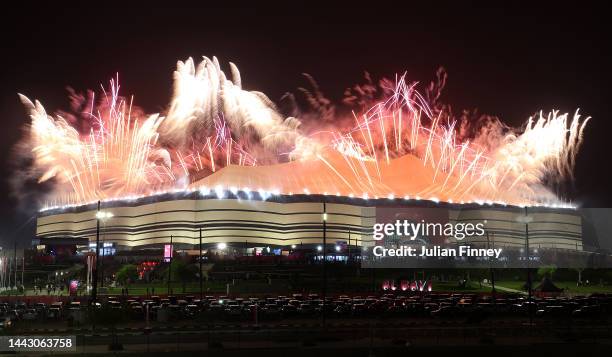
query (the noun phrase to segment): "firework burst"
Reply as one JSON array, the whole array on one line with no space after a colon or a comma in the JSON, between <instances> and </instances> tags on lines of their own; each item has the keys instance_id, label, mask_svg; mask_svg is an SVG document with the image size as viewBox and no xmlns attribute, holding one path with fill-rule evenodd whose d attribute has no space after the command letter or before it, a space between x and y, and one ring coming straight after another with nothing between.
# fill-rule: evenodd
<instances>
[{"instance_id":1,"label":"firework burst","mask_svg":"<svg viewBox=\"0 0 612 357\"><path fill-rule=\"evenodd\" d=\"M416 90L417 83L408 83L405 75L398 77L390 87L386 80L385 97L376 101L370 98L366 110L352 112L351 124L341 126L345 118L334 118L307 130L298 118L284 116L263 93L243 90L240 74L235 65L230 64L232 79L226 77L215 57L195 65L193 60L179 61L174 76L174 95L166 114L147 115L119 94L118 79L113 79L96 104L92 96L88 111L78 115L76 121L88 123L90 128L86 133L60 115L50 116L39 102L20 95L32 118L26 143L33 153L33 165L40 182L55 180L55 188L50 200L50 205L79 204L97 200L142 196L161 191L201 186L244 187L273 187L281 193L301 192L370 197L393 197L397 195L432 198L455 202L479 200L515 204L557 203L557 198L542 184L546 176L571 178L576 154L582 140L582 133L588 118L582 121L577 111L573 117L555 111L530 118L523 130L511 130L492 140L491 130L482 130L478 137L464 139L459 136L458 122L447 112L431 108L432 104Z\"/></svg>"}]
</instances>

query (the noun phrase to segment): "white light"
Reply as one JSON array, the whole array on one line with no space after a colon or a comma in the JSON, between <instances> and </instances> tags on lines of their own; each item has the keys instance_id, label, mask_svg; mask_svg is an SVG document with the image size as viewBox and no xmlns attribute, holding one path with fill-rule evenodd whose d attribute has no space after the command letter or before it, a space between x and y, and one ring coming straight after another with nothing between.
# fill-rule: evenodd
<instances>
[{"instance_id":1,"label":"white light","mask_svg":"<svg viewBox=\"0 0 612 357\"><path fill-rule=\"evenodd\" d=\"M98 211L96 214L96 218L102 220L112 218L114 215L110 212L102 211Z\"/></svg>"},{"instance_id":2,"label":"white light","mask_svg":"<svg viewBox=\"0 0 612 357\"><path fill-rule=\"evenodd\" d=\"M294 244L292 244L291 247L292 249L296 249L296 245Z\"/></svg>"},{"instance_id":3,"label":"white light","mask_svg":"<svg viewBox=\"0 0 612 357\"><path fill-rule=\"evenodd\" d=\"M431 197L430 200L436 203L439 203L439 199L435 197Z\"/></svg>"},{"instance_id":4,"label":"white light","mask_svg":"<svg viewBox=\"0 0 612 357\"><path fill-rule=\"evenodd\" d=\"M320 251L322 251L322 246L318 245L320 246L317 246L317 250Z\"/></svg>"},{"instance_id":5,"label":"white light","mask_svg":"<svg viewBox=\"0 0 612 357\"><path fill-rule=\"evenodd\" d=\"M338 253L341 249L342 248L338 245L337 246L336 244L335 249Z\"/></svg>"},{"instance_id":6,"label":"white light","mask_svg":"<svg viewBox=\"0 0 612 357\"><path fill-rule=\"evenodd\" d=\"M368 194L364 192L362 198L366 200L368 200Z\"/></svg>"},{"instance_id":7,"label":"white light","mask_svg":"<svg viewBox=\"0 0 612 357\"><path fill-rule=\"evenodd\" d=\"M222 186L221 185L217 185L215 188L215 193L218 198L223 198L224 196L224 191Z\"/></svg>"},{"instance_id":8,"label":"white light","mask_svg":"<svg viewBox=\"0 0 612 357\"><path fill-rule=\"evenodd\" d=\"M238 191L237 187L231 187L230 190L232 193L232 194L236 195Z\"/></svg>"},{"instance_id":9,"label":"white light","mask_svg":"<svg viewBox=\"0 0 612 357\"><path fill-rule=\"evenodd\" d=\"M395 194L390 193L387 198L391 200L393 200L395 198L394 195Z\"/></svg>"},{"instance_id":10,"label":"white light","mask_svg":"<svg viewBox=\"0 0 612 357\"><path fill-rule=\"evenodd\" d=\"M221 242L217 244L217 248L220 250L225 250L227 248L227 244L223 242Z\"/></svg>"},{"instance_id":11,"label":"white light","mask_svg":"<svg viewBox=\"0 0 612 357\"><path fill-rule=\"evenodd\" d=\"M420 200L421 198L421 197L417 195L415 198L416 200Z\"/></svg>"},{"instance_id":12,"label":"white light","mask_svg":"<svg viewBox=\"0 0 612 357\"><path fill-rule=\"evenodd\" d=\"M409 195L405 195L404 198L404 200L409 200Z\"/></svg>"},{"instance_id":13,"label":"white light","mask_svg":"<svg viewBox=\"0 0 612 357\"><path fill-rule=\"evenodd\" d=\"M327 221L328 215L327 217L327 213L323 213L323 221Z\"/></svg>"},{"instance_id":14,"label":"white light","mask_svg":"<svg viewBox=\"0 0 612 357\"><path fill-rule=\"evenodd\" d=\"M305 194L309 195L310 193L308 189L306 188L303 189L303 190Z\"/></svg>"},{"instance_id":15,"label":"white light","mask_svg":"<svg viewBox=\"0 0 612 357\"><path fill-rule=\"evenodd\" d=\"M349 195L349 198L353 198L354 196L353 192L352 194L351 192Z\"/></svg>"}]
</instances>

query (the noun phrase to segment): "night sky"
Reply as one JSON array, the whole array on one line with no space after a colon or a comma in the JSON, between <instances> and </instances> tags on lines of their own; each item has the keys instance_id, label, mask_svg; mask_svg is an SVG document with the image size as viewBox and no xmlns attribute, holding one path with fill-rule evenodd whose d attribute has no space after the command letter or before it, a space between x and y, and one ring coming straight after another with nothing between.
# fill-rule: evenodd
<instances>
[{"instance_id":1,"label":"night sky","mask_svg":"<svg viewBox=\"0 0 612 357\"><path fill-rule=\"evenodd\" d=\"M333 99L341 98L344 88L361 81L366 69L376 78L406 71L410 79L430 83L439 65L446 68L449 78L442 100L453 105L454 110L478 108L480 112L499 116L508 124L516 126L541 109L574 112L577 108L593 118L585 131L585 141L577 160L575 184L565 194L585 207L611 207L610 171L612 142L608 87L610 82L610 39L607 32L607 12L603 8L565 7L558 2L542 8L519 7L503 8L462 3L462 7L438 8L401 7L390 2L373 2L366 8L356 8L354 4L333 8L304 4L287 9L271 8L225 8L159 9L140 7L49 9L42 8L4 9L0 24L3 50L0 83L2 126L0 134L0 246L16 240L28 245L33 235L33 221L26 223L35 212L33 205L23 201L19 210L6 178L12 176L13 146L22 134L21 128L29 120L17 96L18 92L42 101L49 112L68 108L67 86L80 91L99 88L119 72L123 94L134 94L136 103L148 112L163 111L169 101L172 88L172 73L179 59L216 55L227 70L227 62L232 61L240 68L244 89L264 91L275 102L284 94L306 84L302 72L313 74L327 96Z\"/></svg>"}]
</instances>

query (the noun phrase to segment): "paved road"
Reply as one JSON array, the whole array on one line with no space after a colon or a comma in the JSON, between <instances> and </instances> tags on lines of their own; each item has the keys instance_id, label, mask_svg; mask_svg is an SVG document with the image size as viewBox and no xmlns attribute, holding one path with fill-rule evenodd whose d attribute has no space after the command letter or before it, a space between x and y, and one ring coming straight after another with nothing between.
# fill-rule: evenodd
<instances>
[{"instance_id":1,"label":"paved road","mask_svg":"<svg viewBox=\"0 0 612 357\"><path fill-rule=\"evenodd\" d=\"M505 287L497 285L496 284L495 289L498 290L511 293L515 293L524 295L528 295L528 293L524 291L510 288ZM481 285L492 288L492 285L485 283L484 283Z\"/></svg>"},{"instance_id":2,"label":"paved road","mask_svg":"<svg viewBox=\"0 0 612 357\"><path fill-rule=\"evenodd\" d=\"M410 344L415 345L455 345L460 346L493 343L503 345L514 345L576 341L603 343L612 343L612 329L609 323L594 324L586 322L569 324L562 320L551 321L539 320L536 325L529 325L522 321L511 321L493 320L471 325L461 320L431 320L413 321L404 323L385 320L355 321L331 321L323 328L319 322L301 323L266 323L256 326L245 324L221 324L157 327L148 335L139 327L115 329L103 328L95 330L75 329L19 331L19 335L77 335L78 352L107 351L108 345L115 340L122 344L127 351L181 351L222 348L227 349L249 349L256 348L291 349L316 346L321 347L366 347L371 345L380 347Z\"/></svg>"}]
</instances>

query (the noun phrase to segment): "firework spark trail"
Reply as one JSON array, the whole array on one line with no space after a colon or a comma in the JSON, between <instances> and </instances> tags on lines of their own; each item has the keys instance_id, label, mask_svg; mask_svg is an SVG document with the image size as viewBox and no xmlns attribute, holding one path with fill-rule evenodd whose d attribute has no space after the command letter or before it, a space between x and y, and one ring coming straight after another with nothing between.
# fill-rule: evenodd
<instances>
[{"instance_id":1,"label":"firework spark trail","mask_svg":"<svg viewBox=\"0 0 612 357\"><path fill-rule=\"evenodd\" d=\"M216 58L205 58L197 67L191 58L177 63L173 98L165 116L144 114L120 96L118 78L112 79L108 93L105 88L96 109L92 96L90 112L80 116L79 120L93 124L88 133L82 134L59 115L49 116L41 104L20 95L32 118L28 142L34 156L34 167L41 182L56 178L55 193L51 199L58 203L80 203L123 196L139 196L181 187L199 177L198 172L217 172L232 165L251 166L284 161L280 157L300 163L321 161L338 183L324 183L297 176L292 180L317 189L316 193L336 191L346 195L370 197L393 195L404 188L388 180L396 161L409 155L419 161L427 177L411 178L430 182L403 194L414 196L427 195L454 201L479 199L524 204L555 200L541 183L546 175L571 178L577 150L583 139L583 130L589 118L582 120L577 111L572 118L556 111L530 118L523 131L512 131L490 147L480 147L478 137L464 141L458 138L456 121L447 113L432 110L416 88L417 83L408 83L405 74L396 78L395 84L385 88L390 94L361 113L353 111L354 126L348 128L331 125L313 135L302 129L300 120L280 114L275 105L262 93L243 90L240 74L236 66L230 63L232 81L227 79ZM332 151L339 154L341 160L331 160ZM409 173L417 167L399 167ZM294 187L280 188L284 191L299 191ZM350 192L339 192L341 186L347 187Z\"/></svg>"}]
</instances>

